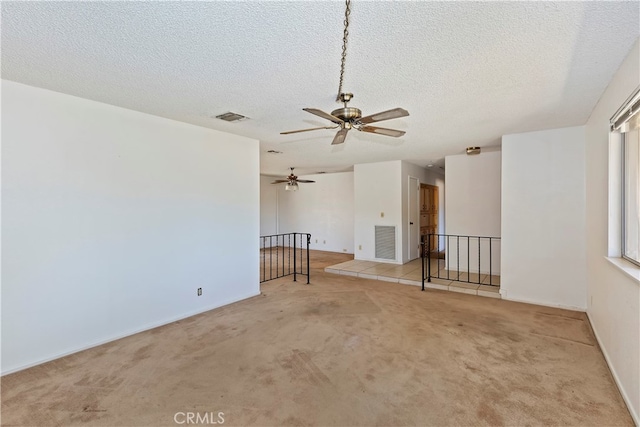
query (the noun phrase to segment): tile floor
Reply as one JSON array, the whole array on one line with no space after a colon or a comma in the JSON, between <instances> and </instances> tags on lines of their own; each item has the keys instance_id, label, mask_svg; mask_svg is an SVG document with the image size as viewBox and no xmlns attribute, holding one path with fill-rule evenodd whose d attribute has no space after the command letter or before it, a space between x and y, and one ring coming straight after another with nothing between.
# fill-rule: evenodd
<instances>
[{"instance_id":1,"label":"tile floor","mask_svg":"<svg viewBox=\"0 0 640 427\"><path fill-rule=\"evenodd\" d=\"M325 272L410 285L421 286L422 280L421 258L402 265L360 260L352 260L326 267ZM442 279L432 278L432 282L425 282L425 288L437 289L495 298L502 298L499 292L500 276L483 274L480 277L482 284L466 283L470 273L472 281L477 281L478 273L471 273L461 272L458 277L460 281L455 280L458 273L453 271L447 271L443 260L431 259L432 273L438 271ZM493 286L488 285L491 281Z\"/></svg>"}]
</instances>

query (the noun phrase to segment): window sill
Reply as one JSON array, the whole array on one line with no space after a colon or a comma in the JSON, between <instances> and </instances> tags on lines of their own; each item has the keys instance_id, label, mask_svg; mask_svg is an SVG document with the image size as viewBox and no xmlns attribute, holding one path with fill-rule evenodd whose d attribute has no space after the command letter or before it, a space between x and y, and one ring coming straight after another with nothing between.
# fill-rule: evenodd
<instances>
[{"instance_id":1,"label":"window sill","mask_svg":"<svg viewBox=\"0 0 640 427\"><path fill-rule=\"evenodd\" d=\"M619 257L605 257L609 262L619 269L628 276L633 279L636 283L640 284L640 267L639 267L624 259Z\"/></svg>"}]
</instances>

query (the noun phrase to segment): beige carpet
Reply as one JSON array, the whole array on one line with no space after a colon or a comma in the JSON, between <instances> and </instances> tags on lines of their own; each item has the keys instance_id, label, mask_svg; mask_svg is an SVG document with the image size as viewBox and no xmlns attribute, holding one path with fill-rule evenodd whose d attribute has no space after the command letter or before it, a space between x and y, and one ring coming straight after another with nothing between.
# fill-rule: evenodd
<instances>
[{"instance_id":1,"label":"beige carpet","mask_svg":"<svg viewBox=\"0 0 640 427\"><path fill-rule=\"evenodd\" d=\"M223 412L224 425L330 425L334 426L443 425L633 425L593 336L584 314L468 295L430 290L422 292L416 287L323 273L323 267L350 259L345 255L313 252L311 286L286 278L263 284L263 295L2 378L2 426L46 425L171 426L186 424L189 411L193 421L220 421L218 412Z\"/></svg>"}]
</instances>

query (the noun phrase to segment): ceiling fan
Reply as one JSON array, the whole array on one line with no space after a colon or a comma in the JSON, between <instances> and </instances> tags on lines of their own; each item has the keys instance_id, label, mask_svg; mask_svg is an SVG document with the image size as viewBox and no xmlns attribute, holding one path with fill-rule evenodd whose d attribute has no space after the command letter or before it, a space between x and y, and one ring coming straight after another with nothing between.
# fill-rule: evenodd
<instances>
[{"instance_id":1,"label":"ceiling fan","mask_svg":"<svg viewBox=\"0 0 640 427\"><path fill-rule=\"evenodd\" d=\"M293 172L295 168L291 167L291 174L284 179L275 180L272 184L276 184L287 183L285 190L290 191L297 191L299 187L298 188L298 183L316 183L312 180L305 180L299 179Z\"/></svg>"},{"instance_id":2,"label":"ceiling fan","mask_svg":"<svg viewBox=\"0 0 640 427\"><path fill-rule=\"evenodd\" d=\"M400 137L407 132L398 130L378 127L368 125L372 123L407 116L409 115L408 111L401 108L397 108L381 112L363 117L360 109L352 107L348 107L348 103L353 97L353 93L340 93L339 98L345 107L334 110L329 114L321 110L313 108L303 108L303 110L333 122L334 126L321 127L283 132L281 134L289 134L324 129L340 129L336 134L331 145L343 144L349 130L354 129L361 131L395 137Z\"/></svg>"},{"instance_id":3,"label":"ceiling fan","mask_svg":"<svg viewBox=\"0 0 640 427\"><path fill-rule=\"evenodd\" d=\"M346 55L350 11L350 4L351 0L346 0L341 64L340 79L338 91L338 95L336 101L344 103L344 107L334 110L329 114L321 110L313 108L303 108L303 110L333 122L332 126L319 127L292 131L281 132L283 135L322 129L335 129L340 128L332 141L332 145L343 144L349 130L354 129L361 131L394 137L399 137L405 134L405 131L371 126L369 124L410 115L407 110L401 108L397 108L362 117L362 113L360 109L352 107L348 107L348 103L353 97L352 93L342 92Z\"/></svg>"}]
</instances>

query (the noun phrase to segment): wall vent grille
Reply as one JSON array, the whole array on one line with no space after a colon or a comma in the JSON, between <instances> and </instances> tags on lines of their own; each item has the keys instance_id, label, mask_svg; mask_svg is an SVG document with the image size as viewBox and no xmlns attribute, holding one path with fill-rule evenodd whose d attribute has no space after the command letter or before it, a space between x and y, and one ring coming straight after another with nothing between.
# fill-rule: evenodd
<instances>
[{"instance_id":1,"label":"wall vent grille","mask_svg":"<svg viewBox=\"0 0 640 427\"><path fill-rule=\"evenodd\" d=\"M396 260L396 226L375 226L375 257L378 259Z\"/></svg>"}]
</instances>

